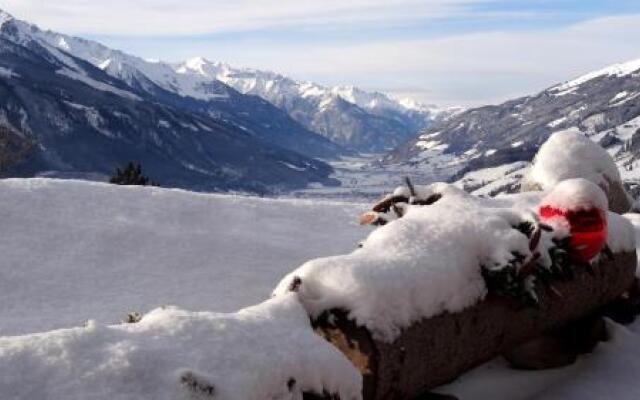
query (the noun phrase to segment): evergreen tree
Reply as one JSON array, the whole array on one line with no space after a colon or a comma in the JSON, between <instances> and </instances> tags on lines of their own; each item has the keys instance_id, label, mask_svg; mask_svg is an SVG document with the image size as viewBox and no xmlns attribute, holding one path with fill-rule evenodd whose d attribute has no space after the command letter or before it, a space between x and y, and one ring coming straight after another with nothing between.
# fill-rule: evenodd
<instances>
[{"instance_id":1,"label":"evergreen tree","mask_svg":"<svg viewBox=\"0 0 640 400\"><path fill-rule=\"evenodd\" d=\"M13 165L18 164L28 157L31 152L35 149L35 144L33 140L25 136L20 134L7 126L0 125L0 176L7 172L7 169Z\"/></svg>"},{"instance_id":2,"label":"evergreen tree","mask_svg":"<svg viewBox=\"0 0 640 400\"><path fill-rule=\"evenodd\" d=\"M124 169L117 168L115 174L110 178L110 183L120 185L137 185L146 186L148 185L159 186L158 184L152 181L147 177L143 175L141 165L139 164L135 164L130 161Z\"/></svg>"}]
</instances>

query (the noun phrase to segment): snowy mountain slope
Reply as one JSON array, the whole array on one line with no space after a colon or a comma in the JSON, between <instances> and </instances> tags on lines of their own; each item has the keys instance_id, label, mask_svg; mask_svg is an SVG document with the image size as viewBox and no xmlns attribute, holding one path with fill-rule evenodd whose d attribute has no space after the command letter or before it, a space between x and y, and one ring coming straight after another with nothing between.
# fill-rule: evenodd
<instances>
[{"instance_id":1,"label":"snowy mountain slope","mask_svg":"<svg viewBox=\"0 0 640 400\"><path fill-rule=\"evenodd\" d=\"M64 181L38 178L0 180L0 220L3 233L0 237L0 336L26 333L80 325L90 318L106 324L118 322L130 311L146 312L161 305L170 304L193 310L231 311L257 303L267 298L281 277L310 258L345 252L353 249L369 230L357 225L357 215L366 209L366 205L302 200L275 200L227 195L204 194L150 187L126 187L81 181Z\"/></svg>"},{"instance_id":2,"label":"snowy mountain slope","mask_svg":"<svg viewBox=\"0 0 640 400\"><path fill-rule=\"evenodd\" d=\"M204 79L201 75L193 73L177 73L174 66L160 62L150 62L106 47L95 42L49 31L42 31L36 26L13 18L0 10L3 21L1 31L15 42L21 44L36 42L47 49L57 57L64 59L69 59L68 55L84 60L131 87L152 96L153 98L189 112L196 111L218 120L223 120L266 142L313 157L330 158L347 153L344 149L321 136L311 132L295 121L286 113L264 100L251 96L245 96L228 86L214 79Z\"/></svg>"},{"instance_id":3,"label":"snowy mountain slope","mask_svg":"<svg viewBox=\"0 0 640 400\"><path fill-rule=\"evenodd\" d=\"M262 139L273 136L294 150L315 156L328 157L344 154L344 149L322 140L309 132L315 132L343 146L362 151L376 151L385 150L406 141L441 113L436 107L421 105L409 100L395 100L381 93L369 93L353 87L326 88L310 82L298 82L275 73L249 69L238 69L222 63L214 63L201 58L195 58L179 64L145 60L107 47L92 41L40 29L23 21L17 21L1 11L3 20L15 27L17 36L35 39L86 61L141 90L156 94L158 89L200 102L199 107L214 114L220 114L260 134ZM264 103L254 98L253 103L236 92L258 96ZM283 138L283 132L297 139L288 141ZM266 111L255 113L256 103ZM300 124L292 123L291 117ZM273 109L272 105L283 111ZM310 143L302 145L305 140Z\"/></svg>"},{"instance_id":4,"label":"snowy mountain slope","mask_svg":"<svg viewBox=\"0 0 640 400\"><path fill-rule=\"evenodd\" d=\"M395 100L384 94L376 92L370 93L351 86L342 86L328 88L311 82L300 82L276 73L251 69L234 68L226 64L213 62L198 57L187 61L177 66L177 71L182 74L196 74L208 79L217 79L235 88L243 93L256 95L287 111L292 117L311 130L320 134L339 144L361 151L381 151L402 143L439 116L442 111L432 106L424 106L408 100Z\"/></svg>"},{"instance_id":5,"label":"snowy mountain slope","mask_svg":"<svg viewBox=\"0 0 640 400\"><path fill-rule=\"evenodd\" d=\"M431 159L447 157L447 164L454 172L450 179L458 179L468 172L509 164L520 161L530 161L540 145L554 132L569 129L577 129L605 147L614 157L627 181L633 181L639 178L634 171L640 154L634 145L640 137L640 60L636 60L612 66L552 87L534 95L508 101L502 104L469 109L426 129L416 138L399 147L384 158L384 163L412 163L432 168L429 164Z\"/></svg>"},{"instance_id":6,"label":"snowy mountain slope","mask_svg":"<svg viewBox=\"0 0 640 400\"><path fill-rule=\"evenodd\" d=\"M173 94L153 97L89 64L39 40L33 40L14 24L14 20L5 18L0 28L0 122L33 139L38 145L32 157L12 173L33 174L51 170L66 172L111 174L115 168L131 160L141 162L153 179L166 186L186 187L201 190L242 190L265 192L294 187L303 187L312 182L334 183L328 176L332 169L326 164L268 142L222 117L209 115L178 105Z\"/></svg>"}]
</instances>

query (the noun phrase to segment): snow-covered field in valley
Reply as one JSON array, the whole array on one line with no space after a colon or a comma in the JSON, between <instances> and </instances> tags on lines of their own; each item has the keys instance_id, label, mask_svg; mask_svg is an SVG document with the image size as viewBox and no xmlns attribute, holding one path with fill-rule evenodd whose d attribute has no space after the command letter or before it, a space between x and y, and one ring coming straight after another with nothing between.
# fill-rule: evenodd
<instances>
[{"instance_id":1,"label":"snow-covered field in valley","mask_svg":"<svg viewBox=\"0 0 640 400\"><path fill-rule=\"evenodd\" d=\"M402 164L394 165L377 165L377 162L382 155L378 154L364 154L357 156L351 156L329 161L334 171L330 177L339 181L341 185L331 187L311 185L311 187L292 192L294 197L301 198L316 199L320 200L333 199L342 201L371 203L379 199L383 194L387 193L403 183L403 178L408 175L415 184L423 184L445 180L449 175L438 173L432 169L419 166Z\"/></svg>"}]
</instances>

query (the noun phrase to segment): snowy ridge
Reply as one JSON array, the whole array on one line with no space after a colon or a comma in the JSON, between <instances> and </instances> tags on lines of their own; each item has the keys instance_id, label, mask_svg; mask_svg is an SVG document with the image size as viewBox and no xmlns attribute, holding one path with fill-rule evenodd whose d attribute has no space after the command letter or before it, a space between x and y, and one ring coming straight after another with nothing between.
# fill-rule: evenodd
<instances>
[{"instance_id":1,"label":"snowy ridge","mask_svg":"<svg viewBox=\"0 0 640 400\"><path fill-rule=\"evenodd\" d=\"M604 76L610 76L621 77L630 75L640 70L640 59L636 59L631 61L615 64L596 71L591 72L574 79L553 87L548 90L552 91L561 92L576 87L596 78Z\"/></svg>"},{"instance_id":2,"label":"snowy ridge","mask_svg":"<svg viewBox=\"0 0 640 400\"><path fill-rule=\"evenodd\" d=\"M89 77L85 74L79 73L73 70L67 68L63 68L55 72L61 75L68 77L72 79L80 81L90 86L99 90L104 91L110 92L118 95L124 97L135 100L141 100L140 97L128 91L116 88L116 87L97 81Z\"/></svg>"},{"instance_id":3,"label":"snowy ridge","mask_svg":"<svg viewBox=\"0 0 640 400\"><path fill-rule=\"evenodd\" d=\"M434 120L448 114L449 110L420 104L407 99L398 100L379 92L370 93L352 86L325 87L311 82L297 81L273 72L250 69L238 69L224 63L209 61L201 57L196 57L175 66L177 72L184 75L193 74L208 80L215 79L225 83L242 93L256 95L287 111L292 117L312 131L319 133L340 144L360 150L378 150L400 143ZM343 103L353 106L347 108ZM371 136L371 130L376 134Z\"/></svg>"},{"instance_id":4,"label":"snowy ridge","mask_svg":"<svg viewBox=\"0 0 640 400\"><path fill-rule=\"evenodd\" d=\"M214 62L198 57L177 64L154 60L147 60L116 50L111 49L96 42L54 32L41 30L36 26L23 21L14 20L6 14L17 29L16 34L26 40L35 39L45 47L57 50L59 58L64 58L64 54L69 54L86 61L132 86L150 92L154 91L154 85L166 91L188 98L220 102L229 101L234 89L243 94L256 95L286 112L293 119L309 130L352 149L366 151L387 149L405 141L436 118L447 115L448 111L406 100L399 101L381 93L371 93L349 86L328 88L311 82L299 82L276 73L251 69L234 68L221 62Z\"/></svg>"},{"instance_id":5,"label":"snowy ridge","mask_svg":"<svg viewBox=\"0 0 640 400\"><path fill-rule=\"evenodd\" d=\"M0 9L0 28L7 22L13 20L13 16Z\"/></svg>"},{"instance_id":6,"label":"snowy ridge","mask_svg":"<svg viewBox=\"0 0 640 400\"><path fill-rule=\"evenodd\" d=\"M190 97L205 100L228 98L228 94L221 85L213 91L211 87L204 85L208 82L196 74L181 74L176 72L173 65L163 62L151 62L118 50L113 50L99 43L50 31L43 31L33 25L23 21L14 20L14 24L19 27L19 33L25 40L33 38L48 47L61 50L86 61L103 70L112 76L122 80L131 85L135 83L138 78L145 77L155 84L168 91L174 92L182 96Z\"/></svg>"},{"instance_id":7,"label":"snowy ridge","mask_svg":"<svg viewBox=\"0 0 640 400\"><path fill-rule=\"evenodd\" d=\"M202 57L195 57L175 66L177 72L183 74L194 73L210 79L217 79L233 87L243 93L250 93L268 99L278 96L289 99L298 98L318 98L318 102L325 101L329 98L339 96L344 100L368 111L373 111L387 109L402 112L412 111L423 112L427 115L437 109L435 106L427 106L408 99L395 100L387 95L379 92L367 92L353 86L341 86L327 87L308 81L303 82L294 80L273 72L246 68L235 68L226 63L210 61Z\"/></svg>"},{"instance_id":8,"label":"snowy ridge","mask_svg":"<svg viewBox=\"0 0 640 400\"><path fill-rule=\"evenodd\" d=\"M28 44L31 40L35 39L55 56L65 66L58 70L58 73L65 75L73 79L79 80L88 85L103 91L109 91L124 97L139 100L138 96L126 90L97 81L88 76L84 69L77 65L75 61L63 52L70 52L71 48L69 44L70 41L82 41L82 39L71 38L63 35L55 34L49 31L42 31L35 26L14 18L10 15L0 9L0 30L7 22L11 22L12 26L16 28L11 33L12 39L18 43L23 44Z\"/></svg>"},{"instance_id":9,"label":"snowy ridge","mask_svg":"<svg viewBox=\"0 0 640 400\"><path fill-rule=\"evenodd\" d=\"M434 140L432 136L437 134L438 145L448 145L444 155L457 162L458 168L443 179L455 182L477 194L494 195L501 192L512 192L518 189L523 178L524 167L519 171L507 171L509 166L519 162L530 163L540 147L555 132L571 130L585 136L601 146L612 156L625 184L634 187L634 197L640 196L640 176L637 171L640 163L640 105L637 101L640 95L640 58L601 69L529 96L513 99L497 105L490 105L461 111L433 124L412 140L398 147L383 158L383 164L410 165L432 170L441 164L441 154L425 151L425 145ZM473 176L478 171L478 178Z\"/></svg>"},{"instance_id":10,"label":"snowy ridge","mask_svg":"<svg viewBox=\"0 0 640 400\"><path fill-rule=\"evenodd\" d=\"M117 166L134 159L157 172L155 179L159 184L201 190L227 190L233 185L237 191L274 192L289 187L303 187L312 182L332 183L326 179L332 169L320 159L330 159L350 152L327 139L306 129L272 104L254 96L245 96L215 79L203 84L201 76L177 74L169 64L148 62L85 40L42 30L23 21L8 19L0 29L1 73L2 84L12 87L0 101L0 113L4 122L24 132L38 132L41 144L27 162L11 171L12 175L25 173L29 176L46 171L110 174ZM89 114L68 106L70 102L96 111ZM63 145L64 137L75 136L78 140ZM297 170L287 167L284 163L295 166ZM99 143L107 137L109 144Z\"/></svg>"}]
</instances>

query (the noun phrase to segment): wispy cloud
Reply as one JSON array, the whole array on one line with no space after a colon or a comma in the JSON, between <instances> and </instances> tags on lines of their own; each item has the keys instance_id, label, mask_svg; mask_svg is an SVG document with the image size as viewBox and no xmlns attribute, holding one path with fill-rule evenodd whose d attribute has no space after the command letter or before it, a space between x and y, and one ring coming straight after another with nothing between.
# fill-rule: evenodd
<instances>
[{"instance_id":1,"label":"wispy cloud","mask_svg":"<svg viewBox=\"0 0 640 400\"><path fill-rule=\"evenodd\" d=\"M17 16L37 23L45 28L97 38L109 45L145 57L174 61L198 55L232 64L276 71L304 80L313 80L326 84L353 84L369 89L409 95L423 101L444 104L474 104L489 103L535 92L560 81L612 63L640 57L640 47L633 38L640 37L640 4L635 0L604 2L593 0L273 0L112 0L108 2L89 0L63 0L44 2L37 0L3 0L2 6Z\"/></svg>"},{"instance_id":2,"label":"wispy cloud","mask_svg":"<svg viewBox=\"0 0 640 400\"><path fill-rule=\"evenodd\" d=\"M161 35L165 36L180 35L194 35L221 32L274 28L316 26L331 26L337 24L392 24L404 21L444 18L467 12L469 7L488 0L321 0L189 0L114 0L103 2L92 0L61 0L44 2L39 0L3 0L3 7L20 17L40 22L44 26L73 33L86 33L112 35Z\"/></svg>"},{"instance_id":3,"label":"wispy cloud","mask_svg":"<svg viewBox=\"0 0 640 400\"><path fill-rule=\"evenodd\" d=\"M369 89L410 96L423 101L444 104L475 104L492 103L536 92L556 83L609 64L640 57L640 46L629 38L640 37L640 14L599 18L562 27L540 30L499 30L429 38L404 38L366 42L310 42L304 41L272 45L271 41L255 38L242 41L231 40L178 42L172 43L165 40L151 41L130 50L150 57L182 59L195 55L203 55L214 60L223 60L239 66L247 66L276 71L301 79L313 80L327 84L353 84ZM110 43L116 46L129 46L124 40L113 39Z\"/></svg>"},{"instance_id":4,"label":"wispy cloud","mask_svg":"<svg viewBox=\"0 0 640 400\"><path fill-rule=\"evenodd\" d=\"M565 27L541 31L500 31L476 33L431 39L406 40L360 45L317 48L306 54L298 69L324 80L341 75L343 80L352 81L363 86L382 88L393 92L418 94L423 101L473 104L493 102L536 92L556 83L610 64L640 57L640 45L629 38L640 37L640 14L627 16L600 18ZM284 64L273 67L287 68Z\"/></svg>"}]
</instances>

